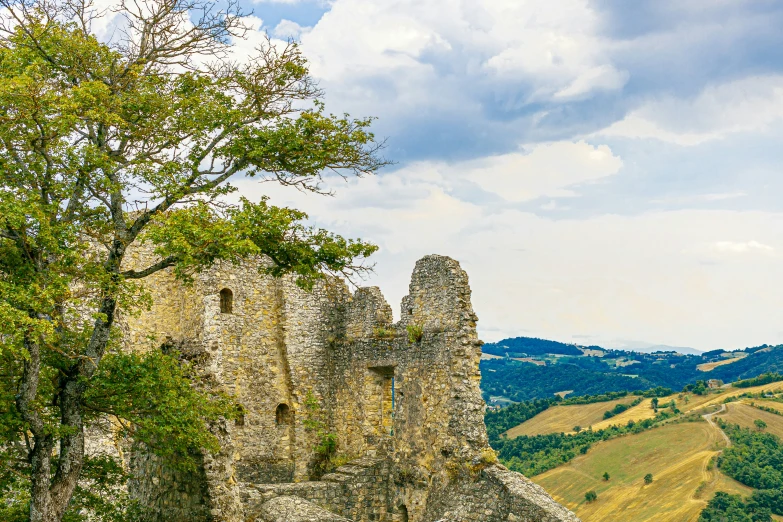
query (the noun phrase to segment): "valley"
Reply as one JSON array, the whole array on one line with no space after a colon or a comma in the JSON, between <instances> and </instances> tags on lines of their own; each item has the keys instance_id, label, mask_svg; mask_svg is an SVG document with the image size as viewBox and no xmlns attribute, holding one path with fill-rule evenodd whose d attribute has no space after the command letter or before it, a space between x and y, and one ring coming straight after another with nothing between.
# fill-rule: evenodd
<instances>
[{"instance_id":1,"label":"valley","mask_svg":"<svg viewBox=\"0 0 783 522\"><path fill-rule=\"evenodd\" d=\"M721 454L732 442L723 427L734 437L738 429L753 433L783 438L783 376L774 374L757 377L753 369L778 368L783 349L777 347L763 351L753 350L739 354L711 353L707 357L666 354L644 354L633 359L646 359L648 368L656 364L652 359L667 361L680 356L693 377L680 391L665 387L652 388L656 381L647 377L644 388L625 392L612 389L612 379L597 378L610 389L598 389L604 395L592 398L578 392L586 385L573 380L570 387L576 390L565 399L554 395L487 413L488 431L503 463L526 474L586 522L611 520L624 521L697 521L717 492L723 492L741 499L757 498L756 490L721 471ZM549 356L539 353L536 358L547 362L542 367L496 359L491 362L497 365L514 365L508 375L518 368L532 369L537 375L548 370L563 372L573 359L594 359L586 364L574 364L577 370L593 365L596 356ZM541 393L542 377L517 383L522 395ZM705 381L704 377L720 370L724 377L731 366L748 381L733 379ZM650 377L654 373L639 361L633 368ZM514 384L504 382L500 389L514 392ZM783 514L783 506L776 507L773 494L772 511ZM565 389L567 383L555 382L553 386ZM512 418L521 418L517 424L508 424ZM769 520L783 521L779 513ZM651 483L644 480L649 473L652 477ZM609 352L599 359L616 355ZM585 377L577 371L575 377Z\"/></svg>"}]
</instances>

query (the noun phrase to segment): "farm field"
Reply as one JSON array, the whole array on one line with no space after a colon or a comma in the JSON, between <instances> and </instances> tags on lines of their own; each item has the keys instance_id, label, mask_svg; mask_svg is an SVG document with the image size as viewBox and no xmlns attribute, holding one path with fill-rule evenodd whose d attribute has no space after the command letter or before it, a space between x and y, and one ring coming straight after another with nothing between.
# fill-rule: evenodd
<instances>
[{"instance_id":1,"label":"farm field","mask_svg":"<svg viewBox=\"0 0 783 522\"><path fill-rule=\"evenodd\" d=\"M651 405L651 399L646 397L641 403L615 416L608 419L601 419L592 426L594 430L604 429L613 425L626 425L631 419L635 422L654 417L655 413ZM660 403L663 404L671 400L669 397L665 399L659 399Z\"/></svg>"},{"instance_id":2,"label":"farm field","mask_svg":"<svg viewBox=\"0 0 783 522\"><path fill-rule=\"evenodd\" d=\"M579 405L553 406L525 422L506 431L508 438L513 438L523 435L536 435L552 433L571 433L576 425L586 428L590 425L594 426L602 420L605 411L610 410L617 404L629 404L636 398L628 396L618 400L589 404Z\"/></svg>"},{"instance_id":3,"label":"farm field","mask_svg":"<svg viewBox=\"0 0 783 522\"><path fill-rule=\"evenodd\" d=\"M723 360L701 364L697 366L697 370L704 372L708 372L712 370L717 367L722 366L736 362L742 359L740 358L731 358Z\"/></svg>"},{"instance_id":4,"label":"farm field","mask_svg":"<svg viewBox=\"0 0 783 522\"><path fill-rule=\"evenodd\" d=\"M586 455L578 457L569 463L532 478L558 500L574 511L584 522L609 520L638 521L695 521L708 500L718 490L746 495L752 491L714 469L708 470L708 463L717 453L723 443L719 433L706 422L688 422L668 425L638 434L618 438L595 445ZM598 499L595 503L585 503L584 494L591 489L597 491ZM655 481L649 485L644 485L643 476L652 472ZM602 478L604 472L610 473L610 480L605 482Z\"/></svg>"},{"instance_id":5,"label":"farm field","mask_svg":"<svg viewBox=\"0 0 783 522\"><path fill-rule=\"evenodd\" d=\"M635 422L654 417L655 413L651 406L651 399L645 399L639 404L609 419L603 419L603 413L619 403L630 404L636 397L630 396L618 400L582 405L554 406L519 425L508 430L506 434L510 439L523 435L529 436L552 433L572 433L575 425L585 428L592 426L593 430L604 429L613 425L626 425L631 419ZM722 388L718 392L704 395L686 394L674 394L670 396L659 398L659 404L662 406L674 400L678 409L685 413L722 404L726 398L747 393L757 393L765 391L783 390L783 381L749 388Z\"/></svg>"},{"instance_id":6,"label":"farm field","mask_svg":"<svg viewBox=\"0 0 783 522\"><path fill-rule=\"evenodd\" d=\"M769 408L772 408L782 413L783 413L783 403L775 401L765 400L755 400L756 404L762 405Z\"/></svg>"},{"instance_id":7,"label":"farm field","mask_svg":"<svg viewBox=\"0 0 783 522\"><path fill-rule=\"evenodd\" d=\"M764 432L771 433L783 438L783 416L770 413L740 402L727 404L727 412L716 415L727 422L755 430L757 429L753 421L758 419L764 421L767 425Z\"/></svg>"},{"instance_id":8,"label":"farm field","mask_svg":"<svg viewBox=\"0 0 783 522\"><path fill-rule=\"evenodd\" d=\"M678 409L685 413L716 406L723 404L726 398L741 395L745 393L758 393L764 391L778 390L783 389L783 381L749 388L727 388L721 389L716 393L712 393L700 396L693 394L674 394L670 396L659 398L659 404L664 405L674 400ZM612 425L625 425L630 420L638 421L654 417L654 412L651 406L651 399L646 399L638 405L614 417L599 422L593 425L594 430L607 428Z\"/></svg>"},{"instance_id":9,"label":"farm field","mask_svg":"<svg viewBox=\"0 0 783 522\"><path fill-rule=\"evenodd\" d=\"M674 421L638 434L624 436L595 444L588 452L559 467L532 478L559 501L574 511L585 522L610 520L627 521L695 521L716 491L749 496L752 490L720 472L714 465L714 459L726 444L718 428L698 418L692 422ZM509 437L558 432L571 433L574 425L596 429L654 417L650 399L646 398L638 405L609 419L603 420L603 413L618 403L630 403L635 397L631 396L619 400L583 405L554 406L507 432ZM704 395L678 394L659 398L659 409L665 407L673 399L681 412L699 415L724 408L725 399L748 393L783 390L783 381L750 388L723 388ZM754 421L759 418L767 424L766 431L783 437L783 417L750 406L750 401L783 411L783 403L760 399L740 398L740 401L725 404L725 411L715 414L728 422L755 429ZM599 499L592 503L585 502L585 492L595 490ZM653 473L653 483L645 486L642 479L646 473ZM610 481L603 481L604 471L610 474ZM783 521L783 517L772 517L777 521Z\"/></svg>"},{"instance_id":10,"label":"farm field","mask_svg":"<svg viewBox=\"0 0 783 522\"><path fill-rule=\"evenodd\" d=\"M697 366L697 369L703 372L707 372L719 366L727 365L745 358L748 354L741 352L735 353L726 353L722 354L723 360L706 363L701 364Z\"/></svg>"}]
</instances>

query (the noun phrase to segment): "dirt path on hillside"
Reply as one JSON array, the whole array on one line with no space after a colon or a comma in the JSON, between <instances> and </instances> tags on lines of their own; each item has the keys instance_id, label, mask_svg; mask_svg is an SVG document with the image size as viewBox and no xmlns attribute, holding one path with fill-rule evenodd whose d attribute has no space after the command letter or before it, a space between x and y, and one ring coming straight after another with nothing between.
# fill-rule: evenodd
<instances>
[{"instance_id":1,"label":"dirt path on hillside","mask_svg":"<svg viewBox=\"0 0 783 522\"><path fill-rule=\"evenodd\" d=\"M722 403L721 409L715 412L707 414L701 415L714 429L718 431L725 441L726 443L726 447L731 447L731 442L728 436L723 431L713 420L713 416L727 411L727 405Z\"/></svg>"}]
</instances>

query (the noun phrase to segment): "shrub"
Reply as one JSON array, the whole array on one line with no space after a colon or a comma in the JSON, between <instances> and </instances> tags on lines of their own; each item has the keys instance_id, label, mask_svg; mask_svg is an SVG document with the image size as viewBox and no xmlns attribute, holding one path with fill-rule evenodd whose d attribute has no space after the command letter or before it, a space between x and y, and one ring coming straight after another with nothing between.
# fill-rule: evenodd
<instances>
[{"instance_id":1,"label":"shrub","mask_svg":"<svg viewBox=\"0 0 783 522\"><path fill-rule=\"evenodd\" d=\"M585 493L585 500L589 503L596 501L598 497L596 491L592 490Z\"/></svg>"},{"instance_id":2,"label":"shrub","mask_svg":"<svg viewBox=\"0 0 783 522\"><path fill-rule=\"evenodd\" d=\"M406 328L408 335L408 339L411 344L420 342L423 336L423 329L420 325L410 324Z\"/></svg>"},{"instance_id":3,"label":"shrub","mask_svg":"<svg viewBox=\"0 0 783 522\"><path fill-rule=\"evenodd\" d=\"M393 329L389 329L381 327L374 327L373 330L373 336L377 338L386 339L395 337L396 333Z\"/></svg>"},{"instance_id":4,"label":"shrub","mask_svg":"<svg viewBox=\"0 0 783 522\"><path fill-rule=\"evenodd\" d=\"M487 448L482 449L480 453L480 457L481 463L489 465L497 463L498 460L496 451L489 447L485 447Z\"/></svg>"}]
</instances>

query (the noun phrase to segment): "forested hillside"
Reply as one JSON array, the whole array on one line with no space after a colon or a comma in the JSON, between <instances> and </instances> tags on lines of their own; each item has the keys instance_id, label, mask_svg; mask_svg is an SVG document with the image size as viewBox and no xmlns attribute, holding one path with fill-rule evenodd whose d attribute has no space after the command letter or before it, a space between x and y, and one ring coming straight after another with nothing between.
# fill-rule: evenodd
<instances>
[{"instance_id":1,"label":"forested hillside","mask_svg":"<svg viewBox=\"0 0 783 522\"><path fill-rule=\"evenodd\" d=\"M507 354L511 357L522 357L536 355L554 354L573 355L578 356L582 355L582 351L572 344L567 344L555 341L525 337L517 337L503 340L497 343L487 343L481 349L486 353L503 356Z\"/></svg>"},{"instance_id":2,"label":"forested hillside","mask_svg":"<svg viewBox=\"0 0 783 522\"><path fill-rule=\"evenodd\" d=\"M608 392L642 390L655 387L656 383L643 378L637 378L606 372L587 370L573 364L557 364L549 366L539 366L523 362L500 360L481 361L482 381L481 386L485 400L489 402L492 396L501 396L517 402L540 398L548 398L559 392L570 390L572 395L595 395Z\"/></svg>"},{"instance_id":3,"label":"forested hillside","mask_svg":"<svg viewBox=\"0 0 783 522\"><path fill-rule=\"evenodd\" d=\"M763 346L732 352L716 350L699 355L687 355L670 352L660 352L649 354L618 350L604 350L598 347L579 347L553 341L529 338L515 338L484 345L483 352L499 356L503 359L485 360L481 362L483 396L487 402L510 400L516 402L539 398L549 398L559 392L568 392L572 395L591 395L609 392L643 390L660 386L676 389L713 379L727 383L768 373L783 373L783 346ZM514 359L524 357L525 361Z\"/></svg>"}]
</instances>

